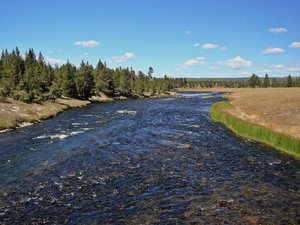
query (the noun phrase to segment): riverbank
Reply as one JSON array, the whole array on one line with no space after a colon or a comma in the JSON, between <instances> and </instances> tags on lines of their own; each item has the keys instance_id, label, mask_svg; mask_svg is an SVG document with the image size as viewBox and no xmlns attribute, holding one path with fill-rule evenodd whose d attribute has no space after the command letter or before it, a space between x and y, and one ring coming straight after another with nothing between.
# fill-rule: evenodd
<instances>
[{"instance_id":1,"label":"riverbank","mask_svg":"<svg viewBox=\"0 0 300 225\"><path fill-rule=\"evenodd\" d=\"M241 136L263 142L297 157L300 158L300 88L262 88L260 89L231 89L228 95L229 102L221 102L214 104L211 110L211 115L213 119L224 124L236 133ZM223 90L222 92L227 92Z\"/></svg>"},{"instance_id":2,"label":"riverbank","mask_svg":"<svg viewBox=\"0 0 300 225\"><path fill-rule=\"evenodd\" d=\"M83 107L92 103L90 101L76 100L78 99L60 98L53 101L46 101L39 104L35 103L29 104L11 99L10 97L5 103L1 102L0 105L0 131L3 132L13 129L21 127L28 126L46 119L53 117L62 112L68 109Z\"/></svg>"},{"instance_id":3,"label":"riverbank","mask_svg":"<svg viewBox=\"0 0 300 225\"><path fill-rule=\"evenodd\" d=\"M99 97L93 97L88 100L82 100L67 98L59 98L54 101L46 101L39 104L35 103L28 104L23 102L17 101L9 98L4 102L0 102L0 132L6 132L18 128L31 125L53 117L66 110L83 107L93 103L102 103L109 102L117 100L126 100L127 98L121 96L117 98ZM151 98L160 98L165 97L178 96L178 94L174 92L170 92L170 93L151 96ZM138 98L143 98L146 96L141 96Z\"/></svg>"}]
</instances>

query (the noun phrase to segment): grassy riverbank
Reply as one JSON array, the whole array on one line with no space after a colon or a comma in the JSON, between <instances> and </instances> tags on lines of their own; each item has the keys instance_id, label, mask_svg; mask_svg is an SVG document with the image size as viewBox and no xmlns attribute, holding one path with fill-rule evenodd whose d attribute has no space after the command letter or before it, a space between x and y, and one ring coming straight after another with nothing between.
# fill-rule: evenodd
<instances>
[{"instance_id":1,"label":"grassy riverbank","mask_svg":"<svg viewBox=\"0 0 300 225\"><path fill-rule=\"evenodd\" d=\"M51 118L64 111L70 109L84 107L92 103L100 103L109 102L117 100L124 100L128 99L121 96L117 98L97 97L93 97L88 100L82 100L67 98L59 98L54 101L46 101L39 104L35 103L28 104L23 102L17 101L9 98L4 102L0 102L0 132L3 132L20 127L28 126L46 119ZM178 96L178 94L174 92L171 92L166 94L160 94L150 97L153 98L158 98L174 96ZM145 96L140 97L144 98Z\"/></svg>"},{"instance_id":2,"label":"grassy riverbank","mask_svg":"<svg viewBox=\"0 0 300 225\"><path fill-rule=\"evenodd\" d=\"M228 95L229 99L229 102L219 102L213 105L211 109L211 115L213 119L224 124L236 133L241 136L263 142L297 157L300 158L300 89L294 88L295 89L284 88L276 89L236 89Z\"/></svg>"},{"instance_id":3,"label":"grassy riverbank","mask_svg":"<svg viewBox=\"0 0 300 225\"><path fill-rule=\"evenodd\" d=\"M300 158L300 141L296 139L286 135L277 133L267 128L260 125L251 123L233 116L225 111L223 109L229 110L234 107L228 102L217 102L212 106L211 111L211 115L214 120L222 123L234 132L240 136L258 141L263 142L276 148L283 151Z\"/></svg>"}]
</instances>

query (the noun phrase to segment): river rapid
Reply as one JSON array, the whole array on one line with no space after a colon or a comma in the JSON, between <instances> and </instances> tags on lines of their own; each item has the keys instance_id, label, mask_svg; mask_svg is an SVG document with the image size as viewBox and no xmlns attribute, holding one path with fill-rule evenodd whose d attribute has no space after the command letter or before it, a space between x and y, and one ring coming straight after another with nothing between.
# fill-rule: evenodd
<instances>
[{"instance_id":1,"label":"river rapid","mask_svg":"<svg viewBox=\"0 0 300 225\"><path fill-rule=\"evenodd\" d=\"M79 109L70 110L39 124L0 134L0 224L300 224L300 162L267 146L248 140L237 137L224 126L211 120L209 111L212 104L221 99L219 93L184 93L182 97L158 99L131 100L102 104L95 104Z\"/></svg>"}]
</instances>

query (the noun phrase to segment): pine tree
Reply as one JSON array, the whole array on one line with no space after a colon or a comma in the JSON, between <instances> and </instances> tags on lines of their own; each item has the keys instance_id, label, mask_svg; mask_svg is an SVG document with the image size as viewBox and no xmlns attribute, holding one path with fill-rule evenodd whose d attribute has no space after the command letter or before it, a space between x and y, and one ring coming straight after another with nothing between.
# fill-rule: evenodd
<instances>
[{"instance_id":1,"label":"pine tree","mask_svg":"<svg viewBox=\"0 0 300 225\"><path fill-rule=\"evenodd\" d=\"M36 56L33 49L29 49L29 50L27 53L26 51L24 63L25 69L24 75L21 79L19 85L19 89L22 90L23 90L28 93L33 91L35 88L35 83L36 79L35 74L36 60Z\"/></svg>"},{"instance_id":2,"label":"pine tree","mask_svg":"<svg viewBox=\"0 0 300 225\"><path fill-rule=\"evenodd\" d=\"M61 66L61 67L56 69L56 80L55 82L60 89L63 96L74 98L77 96L77 91L75 81L76 67L71 64L72 63L67 62L66 64Z\"/></svg>"},{"instance_id":3,"label":"pine tree","mask_svg":"<svg viewBox=\"0 0 300 225\"><path fill-rule=\"evenodd\" d=\"M292 75L288 75L287 80L286 87L292 87L293 85L293 80L291 76Z\"/></svg>"},{"instance_id":4,"label":"pine tree","mask_svg":"<svg viewBox=\"0 0 300 225\"><path fill-rule=\"evenodd\" d=\"M145 80L145 76L142 71L139 71L138 74L138 76L136 80L135 81L135 92L140 95L144 94L145 90L144 81Z\"/></svg>"},{"instance_id":5,"label":"pine tree","mask_svg":"<svg viewBox=\"0 0 300 225\"><path fill-rule=\"evenodd\" d=\"M278 87L279 85L279 84L276 78L274 78L273 77L271 86L274 87Z\"/></svg>"},{"instance_id":6,"label":"pine tree","mask_svg":"<svg viewBox=\"0 0 300 225\"><path fill-rule=\"evenodd\" d=\"M250 78L250 86L253 88L260 85L260 80L258 76L254 74L252 74L252 76Z\"/></svg>"},{"instance_id":7,"label":"pine tree","mask_svg":"<svg viewBox=\"0 0 300 225\"><path fill-rule=\"evenodd\" d=\"M130 74L128 69L123 69L125 70L120 70L119 73L119 80L117 88L117 92L118 91L120 95L127 96L129 96L131 91L130 89L129 80L129 76Z\"/></svg>"},{"instance_id":8,"label":"pine tree","mask_svg":"<svg viewBox=\"0 0 300 225\"><path fill-rule=\"evenodd\" d=\"M95 69L93 74L94 78L96 92L99 94L103 93L108 96L111 97L114 95L114 84L113 79L112 72L110 69L106 68L105 63L104 66L100 59Z\"/></svg>"},{"instance_id":9,"label":"pine tree","mask_svg":"<svg viewBox=\"0 0 300 225\"><path fill-rule=\"evenodd\" d=\"M270 86L270 82L269 79L268 74L266 74L263 82L263 86L266 88Z\"/></svg>"},{"instance_id":10,"label":"pine tree","mask_svg":"<svg viewBox=\"0 0 300 225\"><path fill-rule=\"evenodd\" d=\"M81 99L87 99L92 96L93 84L93 78L91 68L88 63L86 64L83 62L82 61L80 69L77 71L75 80L78 97Z\"/></svg>"},{"instance_id":11,"label":"pine tree","mask_svg":"<svg viewBox=\"0 0 300 225\"><path fill-rule=\"evenodd\" d=\"M148 72L148 77L150 80L153 79L152 75L154 72L153 68L151 67L149 67Z\"/></svg>"}]
</instances>

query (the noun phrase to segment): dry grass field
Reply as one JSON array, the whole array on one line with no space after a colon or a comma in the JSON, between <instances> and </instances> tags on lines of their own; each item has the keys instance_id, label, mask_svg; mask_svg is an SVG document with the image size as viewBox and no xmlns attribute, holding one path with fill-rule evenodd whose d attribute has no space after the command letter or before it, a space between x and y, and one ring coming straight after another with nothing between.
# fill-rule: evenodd
<instances>
[{"instance_id":1,"label":"dry grass field","mask_svg":"<svg viewBox=\"0 0 300 225\"><path fill-rule=\"evenodd\" d=\"M246 120L256 124L262 125L276 132L284 134L300 139L300 88L258 88L254 89L238 89L229 94L230 103L234 106L234 110L229 110L229 113L244 120Z\"/></svg>"},{"instance_id":2,"label":"dry grass field","mask_svg":"<svg viewBox=\"0 0 300 225\"><path fill-rule=\"evenodd\" d=\"M284 134L295 138L300 139L300 88L224 88L212 88L210 89L180 89L180 91L185 91L220 92L229 93L228 97L231 104L235 107L225 109L229 114L252 123L261 125L278 133Z\"/></svg>"}]
</instances>

